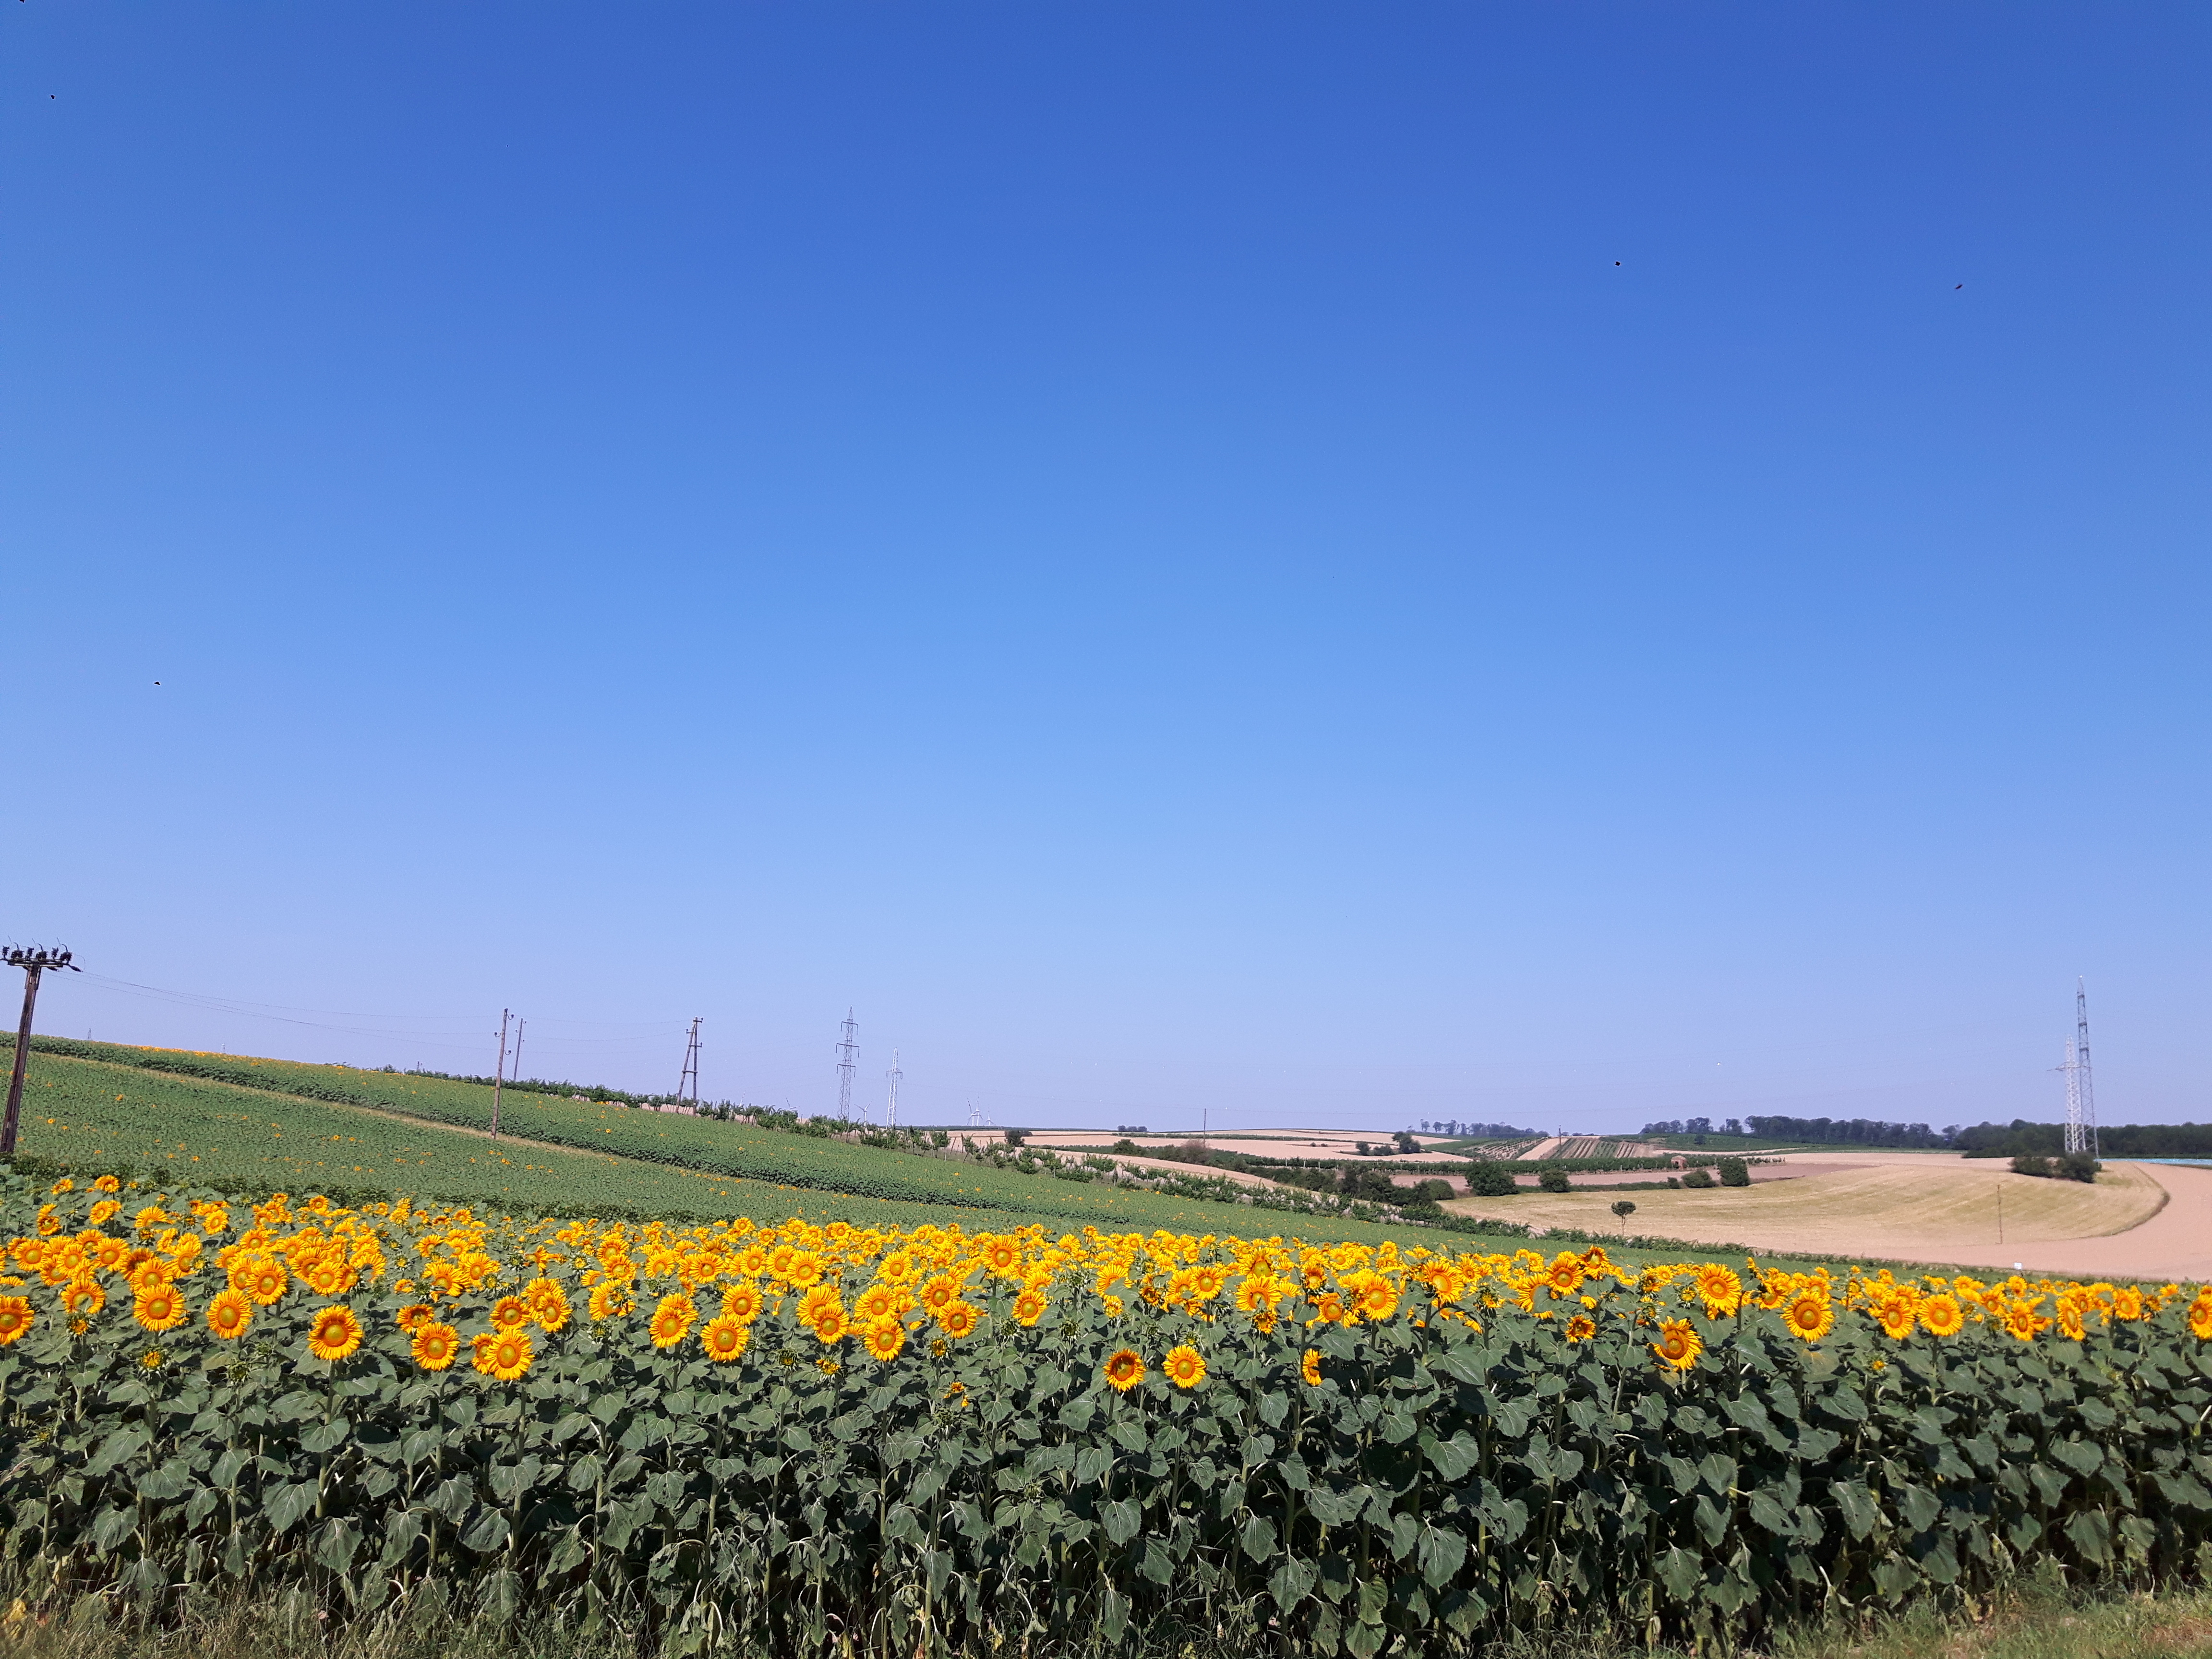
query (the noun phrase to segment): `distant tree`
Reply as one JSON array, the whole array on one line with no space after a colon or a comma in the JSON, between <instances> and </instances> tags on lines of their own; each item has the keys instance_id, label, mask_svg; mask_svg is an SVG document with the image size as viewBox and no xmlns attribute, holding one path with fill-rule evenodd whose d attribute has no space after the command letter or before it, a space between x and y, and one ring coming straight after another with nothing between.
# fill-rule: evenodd
<instances>
[{"instance_id":1,"label":"distant tree","mask_svg":"<svg viewBox=\"0 0 2212 1659\"><path fill-rule=\"evenodd\" d=\"M1609 1206L1612 1212L1622 1222L1622 1231L1625 1238L1626 1218L1637 1211L1638 1206L1632 1200L1620 1200L1615 1201Z\"/></svg>"},{"instance_id":2,"label":"distant tree","mask_svg":"<svg viewBox=\"0 0 2212 1659\"><path fill-rule=\"evenodd\" d=\"M1004 1131L1004 1138L1006 1144L1017 1147L1024 1146L1029 1131L1012 1128Z\"/></svg>"},{"instance_id":3,"label":"distant tree","mask_svg":"<svg viewBox=\"0 0 2212 1659\"><path fill-rule=\"evenodd\" d=\"M1547 1193L1561 1194L1571 1190L1571 1182L1566 1171L1555 1168L1547 1168L1540 1173L1538 1179L1539 1187Z\"/></svg>"},{"instance_id":4,"label":"distant tree","mask_svg":"<svg viewBox=\"0 0 2212 1659\"><path fill-rule=\"evenodd\" d=\"M1712 1188L1717 1185L1711 1174L1703 1168L1696 1168L1686 1171L1682 1177L1682 1184L1686 1188L1701 1189Z\"/></svg>"},{"instance_id":5,"label":"distant tree","mask_svg":"<svg viewBox=\"0 0 2212 1659\"><path fill-rule=\"evenodd\" d=\"M1752 1182L1747 1164L1741 1158L1729 1158L1720 1160L1717 1171L1722 1186L1737 1188L1747 1187Z\"/></svg>"},{"instance_id":6,"label":"distant tree","mask_svg":"<svg viewBox=\"0 0 2212 1659\"><path fill-rule=\"evenodd\" d=\"M1497 1197L1514 1194L1519 1188L1513 1172L1500 1163L1483 1162L1471 1165L1468 1174L1468 1183L1470 1194L1484 1197Z\"/></svg>"}]
</instances>

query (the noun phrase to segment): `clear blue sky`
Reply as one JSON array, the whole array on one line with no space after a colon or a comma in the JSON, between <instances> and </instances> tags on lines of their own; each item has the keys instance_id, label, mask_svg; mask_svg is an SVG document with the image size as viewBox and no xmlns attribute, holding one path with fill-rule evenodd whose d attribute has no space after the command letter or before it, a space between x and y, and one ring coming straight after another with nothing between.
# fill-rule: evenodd
<instances>
[{"instance_id":1,"label":"clear blue sky","mask_svg":"<svg viewBox=\"0 0 2212 1659\"><path fill-rule=\"evenodd\" d=\"M2212 1118L2207 413L2212 15L2200 5L314 5L29 3L0 10L0 455L9 799L0 933L70 943L105 980L268 1006L227 1012L81 979L52 987L40 1026L121 1039L486 1072L502 1005L532 1018L525 1070L639 1087L673 1085L687 1018L705 1017L707 1095L826 1108L847 1006L861 1019L864 1103L898 1047L909 1119L1191 1126L1477 1118L1595 1129L1758 1110L1949 1121L2055 1115L2075 975L2088 975L2105 1121Z\"/></svg>"}]
</instances>

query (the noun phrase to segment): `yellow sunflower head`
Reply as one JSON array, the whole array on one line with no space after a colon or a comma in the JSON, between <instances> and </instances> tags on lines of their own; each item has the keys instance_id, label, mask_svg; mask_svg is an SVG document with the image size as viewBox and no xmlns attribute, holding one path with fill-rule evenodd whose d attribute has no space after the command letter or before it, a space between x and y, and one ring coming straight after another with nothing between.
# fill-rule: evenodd
<instances>
[{"instance_id":1,"label":"yellow sunflower head","mask_svg":"<svg viewBox=\"0 0 2212 1659\"><path fill-rule=\"evenodd\" d=\"M501 1297L494 1304L490 1317L495 1327L501 1329L517 1328L527 1324L532 1317L528 1302L520 1295L508 1295Z\"/></svg>"},{"instance_id":2,"label":"yellow sunflower head","mask_svg":"<svg viewBox=\"0 0 2212 1659\"><path fill-rule=\"evenodd\" d=\"M134 1317L144 1329L157 1333L169 1330L182 1323L185 1316L185 1298L175 1286L165 1280L158 1280L136 1296L134 1302Z\"/></svg>"},{"instance_id":3,"label":"yellow sunflower head","mask_svg":"<svg viewBox=\"0 0 2212 1659\"><path fill-rule=\"evenodd\" d=\"M751 1328L744 1321L726 1312L707 1323L701 1334L701 1340L709 1359L720 1364L731 1363L741 1358L749 1346Z\"/></svg>"},{"instance_id":4,"label":"yellow sunflower head","mask_svg":"<svg viewBox=\"0 0 2212 1659\"><path fill-rule=\"evenodd\" d=\"M1301 1374L1305 1384L1317 1388L1322 1382L1322 1357L1318 1350L1309 1348L1304 1351L1301 1363Z\"/></svg>"},{"instance_id":5,"label":"yellow sunflower head","mask_svg":"<svg viewBox=\"0 0 2212 1659\"><path fill-rule=\"evenodd\" d=\"M428 1370L443 1370L450 1366L457 1354L459 1340L457 1330L451 1325L441 1322L427 1321L418 1324L412 1333L411 1352L418 1365Z\"/></svg>"},{"instance_id":6,"label":"yellow sunflower head","mask_svg":"<svg viewBox=\"0 0 2212 1659\"><path fill-rule=\"evenodd\" d=\"M516 1381L529 1370L535 1350L526 1329L518 1327L488 1332L476 1338L472 1362L476 1370L501 1382Z\"/></svg>"},{"instance_id":7,"label":"yellow sunflower head","mask_svg":"<svg viewBox=\"0 0 2212 1659\"><path fill-rule=\"evenodd\" d=\"M310 1328L308 1344L313 1357L330 1363L349 1358L360 1346L363 1330L353 1310L343 1304L318 1311Z\"/></svg>"},{"instance_id":8,"label":"yellow sunflower head","mask_svg":"<svg viewBox=\"0 0 2212 1659\"><path fill-rule=\"evenodd\" d=\"M872 1358L880 1362L888 1362L896 1357L904 1346L906 1333L903 1324L896 1317L873 1320L864 1329L864 1342Z\"/></svg>"},{"instance_id":9,"label":"yellow sunflower head","mask_svg":"<svg viewBox=\"0 0 2212 1659\"><path fill-rule=\"evenodd\" d=\"M1194 1389L1204 1381L1207 1369L1205 1358L1194 1346L1180 1345L1170 1351L1163 1362L1163 1372L1174 1385L1186 1390Z\"/></svg>"},{"instance_id":10,"label":"yellow sunflower head","mask_svg":"<svg viewBox=\"0 0 2212 1659\"><path fill-rule=\"evenodd\" d=\"M1784 1322L1794 1334L1808 1342L1825 1337L1832 1328L1834 1314L1832 1303L1825 1293L1804 1289L1791 1297L1783 1308Z\"/></svg>"},{"instance_id":11,"label":"yellow sunflower head","mask_svg":"<svg viewBox=\"0 0 2212 1659\"><path fill-rule=\"evenodd\" d=\"M684 1340L696 1318L696 1308L689 1297L680 1293L672 1293L661 1298L651 1320L650 1334L654 1346L664 1349L674 1346Z\"/></svg>"},{"instance_id":12,"label":"yellow sunflower head","mask_svg":"<svg viewBox=\"0 0 2212 1659\"><path fill-rule=\"evenodd\" d=\"M1571 1342L1577 1343L1589 1340L1595 1336L1597 1328L1595 1321L1586 1313L1576 1315L1569 1320L1565 1330L1566 1340Z\"/></svg>"},{"instance_id":13,"label":"yellow sunflower head","mask_svg":"<svg viewBox=\"0 0 2212 1659\"><path fill-rule=\"evenodd\" d=\"M1947 1292L1924 1298L1920 1304L1918 1311L1921 1324L1931 1334L1942 1338L1954 1335L1962 1328L1965 1320L1964 1310L1955 1297Z\"/></svg>"},{"instance_id":14,"label":"yellow sunflower head","mask_svg":"<svg viewBox=\"0 0 2212 1659\"><path fill-rule=\"evenodd\" d=\"M1668 1320L1661 1322L1659 1340L1650 1346L1662 1365L1679 1371L1686 1371L1694 1367L1703 1347L1702 1339L1688 1320Z\"/></svg>"},{"instance_id":15,"label":"yellow sunflower head","mask_svg":"<svg viewBox=\"0 0 2212 1659\"><path fill-rule=\"evenodd\" d=\"M211 1300L205 1316L207 1323L216 1337L223 1340L234 1340L243 1335L252 1322L252 1306L251 1299L234 1287L218 1291Z\"/></svg>"},{"instance_id":16,"label":"yellow sunflower head","mask_svg":"<svg viewBox=\"0 0 2212 1659\"><path fill-rule=\"evenodd\" d=\"M13 1296L0 1296L0 1346L3 1346L18 1340L28 1331L34 1321L34 1315L30 1303L23 1297Z\"/></svg>"},{"instance_id":17,"label":"yellow sunflower head","mask_svg":"<svg viewBox=\"0 0 2212 1659\"><path fill-rule=\"evenodd\" d=\"M1047 1299L1042 1291L1032 1289L1024 1291L1016 1297L1012 1310L1013 1316L1018 1323L1026 1328L1035 1326L1048 1305Z\"/></svg>"},{"instance_id":18,"label":"yellow sunflower head","mask_svg":"<svg viewBox=\"0 0 2212 1659\"><path fill-rule=\"evenodd\" d=\"M1125 1394L1142 1381L1146 1369L1141 1357L1133 1349L1122 1347L1109 1356L1103 1368L1103 1375L1109 1384L1117 1391Z\"/></svg>"}]
</instances>

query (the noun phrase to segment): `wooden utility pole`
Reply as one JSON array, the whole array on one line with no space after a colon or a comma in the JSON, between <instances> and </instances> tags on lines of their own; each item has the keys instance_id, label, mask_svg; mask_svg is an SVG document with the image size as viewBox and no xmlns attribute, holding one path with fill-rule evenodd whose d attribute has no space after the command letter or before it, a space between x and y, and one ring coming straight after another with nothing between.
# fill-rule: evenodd
<instances>
[{"instance_id":1,"label":"wooden utility pole","mask_svg":"<svg viewBox=\"0 0 2212 1659\"><path fill-rule=\"evenodd\" d=\"M490 1137L495 1140L498 1138L500 1109L504 1069L506 1061L510 1011L503 1009L498 1064L495 1071L495 1091L491 1117Z\"/></svg>"},{"instance_id":2,"label":"wooden utility pole","mask_svg":"<svg viewBox=\"0 0 2212 1659\"><path fill-rule=\"evenodd\" d=\"M3 1119L0 1123L0 1158L11 1158L15 1154L20 1113L36 995L43 971L48 969L82 971L72 966L70 951L11 946L0 955L8 964L23 969L26 975L24 997Z\"/></svg>"}]
</instances>

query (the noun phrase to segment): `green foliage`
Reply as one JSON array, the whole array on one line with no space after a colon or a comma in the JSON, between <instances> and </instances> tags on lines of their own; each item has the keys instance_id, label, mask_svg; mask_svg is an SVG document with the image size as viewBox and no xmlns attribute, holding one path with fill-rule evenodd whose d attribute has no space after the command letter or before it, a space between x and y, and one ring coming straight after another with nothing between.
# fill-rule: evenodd
<instances>
[{"instance_id":1,"label":"green foliage","mask_svg":"<svg viewBox=\"0 0 2212 1659\"><path fill-rule=\"evenodd\" d=\"M1563 1194L1571 1190L1571 1182L1567 1171L1559 1168L1546 1168L1538 1176L1538 1185L1545 1193Z\"/></svg>"},{"instance_id":2,"label":"green foliage","mask_svg":"<svg viewBox=\"0 0 2212 1659\"><path fill-rule=\"evenodd\" d=\"M1519 1189L1511 1167L1492 1161L1481 1161L1470 1165L1467 1177L1470 1194L1480 1197L1498 1197L1511 1195Z\"/></svg>"},{"instance_id":3,"label":"green foliage","mask_svg":"<svg viewBox=\"0 0 2212 1659\"><path fill-rule=\"evenodd\" d=\"M1717 1185L1712 1175L1703 1168L1694 1168L1686 1170L1681 1178L1683 1186L1689 1188L1702 1189L1711 1188Z\"/></svg>"},{"instance_id":4,"label":"green foliage","mask_svg":"<svg viewBox=\"0 0 2212 1659\"><path fill-rule=\"evenodd\" d=\"M1746 1161L1741 1158L1731 1158L1722 1159L1717 1168L1720 1184L1724 1187L1742 1188L1751 1185L1751 1178Z\"/></svg>"}]
</instances>

